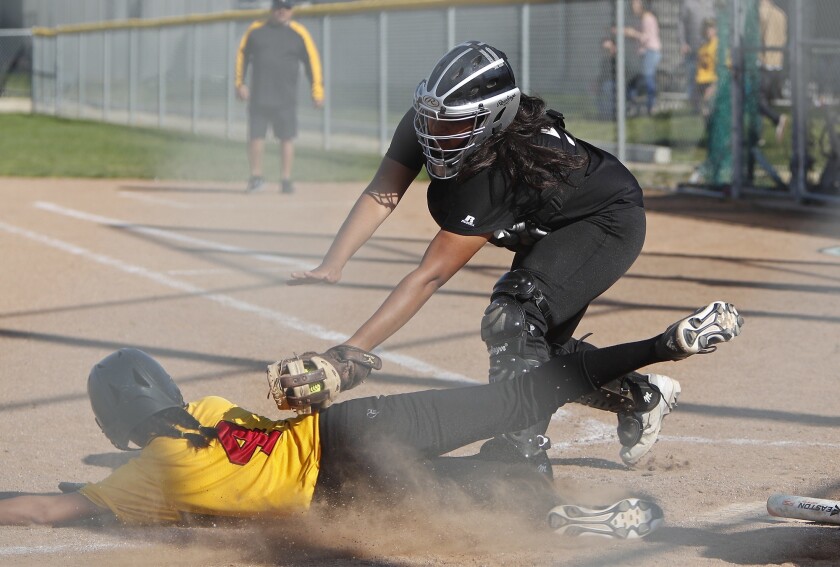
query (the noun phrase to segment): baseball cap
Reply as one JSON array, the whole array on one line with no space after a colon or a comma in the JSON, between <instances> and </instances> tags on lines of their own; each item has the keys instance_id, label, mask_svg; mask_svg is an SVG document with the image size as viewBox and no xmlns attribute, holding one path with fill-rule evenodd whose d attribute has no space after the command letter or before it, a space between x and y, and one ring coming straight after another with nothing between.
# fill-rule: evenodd
<instances>
[{"instance_id":1,"label":"baseball cap","mask_svg":"<svg viewBox=\"0 0 840 567\"><path fill-rule=\"evenodd\" d=\"M292 9L293 5L291 1L277 0L272 0L272 4L271 6L272 10L283 9Z\"/></svg>"}]
</instances>

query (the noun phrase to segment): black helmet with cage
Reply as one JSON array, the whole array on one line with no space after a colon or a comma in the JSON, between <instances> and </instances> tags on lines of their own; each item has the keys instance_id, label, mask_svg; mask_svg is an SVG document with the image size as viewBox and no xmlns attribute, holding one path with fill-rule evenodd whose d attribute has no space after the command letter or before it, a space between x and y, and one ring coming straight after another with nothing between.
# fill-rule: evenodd
<instances>
[{"instance_id":1,"label":"black helmet with cage","mask_svg":"<svg viewBox=\"0 0 840 567\"><path fill-rule=\"evenodd\" d=\"M97 423L109 440L119 449L128 450L132 432L136 427L152 416L166 409L185 406L183 397L177 385L159 363L143 351L132 348L123 348L106 357L92 368L88 380L88 393Z\"/></svg>"},{"instance_id":2,"label":"black helmet with cage","mask_svg":"<svg viewBox=\"0 0 840 567\"><path fill-rule=\"evenodd\" d=\"M503 130L512 122L518 109L521 93L516 84L513 71L504 53L488 44L478 41L468 41L455 47L437 62L428 77L421 81L415 92L414 105L416 112L415 129L426 158L428 174L439 179L448 179L456 176L466 157L490 136Z\"/></svg>"}]
</instances>

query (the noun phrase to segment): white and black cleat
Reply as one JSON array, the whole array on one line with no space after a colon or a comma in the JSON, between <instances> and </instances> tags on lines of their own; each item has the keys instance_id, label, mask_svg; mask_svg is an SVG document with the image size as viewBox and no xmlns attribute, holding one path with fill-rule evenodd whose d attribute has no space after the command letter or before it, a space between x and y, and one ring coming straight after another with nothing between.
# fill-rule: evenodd
<instances>
[{"instance_id":1,"label":"white and black cleat","mask_svg":"<svg viewBox=\"0 0 840 567\"><path fill-rule=\"evenodd\" d=\"M600 537L616 539L635 539L645 537L662 525L664 516L660 507L653 503L635 498L628 498L605 508L591 508L569 504L557 506L549 512L548 521L551 528L560 535L582 537Z\"/></svg>"},{"instance_id":2,"label":"white and black cleat","mask_svg":"<svg viewBox=\"0 0 840 567\"><path fill-rule=\"evenodd\" d=\"M721 301L716 301L698 310L690 316L671 325L663 334L656 347L659 354L671 360L679 360L695 354L703 354L713 352L716 348L716 344L729 341L740 334L744 321L733 304Z\"/></svg>"}]
</instances>

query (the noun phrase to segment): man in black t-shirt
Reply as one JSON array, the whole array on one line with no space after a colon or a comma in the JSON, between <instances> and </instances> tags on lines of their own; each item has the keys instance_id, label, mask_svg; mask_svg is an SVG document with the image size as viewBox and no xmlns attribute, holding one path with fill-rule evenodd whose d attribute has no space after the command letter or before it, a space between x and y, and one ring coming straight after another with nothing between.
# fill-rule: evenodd
<instances>
[{"instance_id":1,"label":"man in black t-shirt","mask_svg":"<svg viewBox=\"0 0 840 567\"><path fill-rule=\"evenodd\" d=\"M305 27L292 19L292 3L279 0L273 0L269 19L255 22L249 27L241 40L236 60L235 85L239 98L249 102L248 155L251 175L247 187L247 191L259 191L264 187L262 162L265 138L269 123L281 144L282 190L285 194L293 192L291 176L294 153L293 141L297 134L297 95L299 68L302 63L311 85L311 97L316 108L320 108L323 102L323 89L321 67L318 51ZM250 87L244 83L249 64L253 68Z\"/></svg>"}]
</instances>

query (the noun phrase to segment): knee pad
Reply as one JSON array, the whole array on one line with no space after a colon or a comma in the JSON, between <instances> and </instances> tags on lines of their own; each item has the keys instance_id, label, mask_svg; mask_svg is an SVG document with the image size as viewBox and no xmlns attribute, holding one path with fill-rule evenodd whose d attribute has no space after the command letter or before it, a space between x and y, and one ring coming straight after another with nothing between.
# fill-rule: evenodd
<instances>
[{"instance_id":1,"label":"knee pad","mask_svg":"<svg viewBox=\"0 0 840 567\"><path fill-rule=\"evenodd\" d=\"M490 381L494 382L499 380L512 378L548 360L548 347L542 331L546 326L546 318L548 311L547 302L530 273L525 270L514 270L503 275L494 287L490 304L485 311L481 324L481 337L487 347L490 358ZM525 305L532 302L538 308L528 310Z\"/></svg>"}]
</instances>

